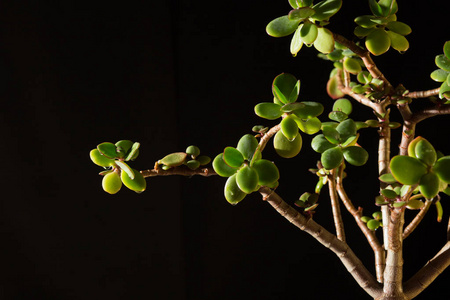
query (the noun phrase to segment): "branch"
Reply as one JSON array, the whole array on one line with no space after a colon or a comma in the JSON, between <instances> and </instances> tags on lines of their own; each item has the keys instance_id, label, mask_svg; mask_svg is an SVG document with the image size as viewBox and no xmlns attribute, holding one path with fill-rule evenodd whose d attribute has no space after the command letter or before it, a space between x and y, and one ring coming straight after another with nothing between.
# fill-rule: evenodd
<instances>
[{"instance_id":1,"label":"branch","mask_svg":"<svg viewBox=\"0 0 450 300\"><path fill-rule=\"evenodd\" d=\"M427 98L433 96L439 95L440 88L438 88L434 89L425 91L417 91L408 93L404 96L411 98Z\"/></svg>"},{"instance_id":2,"label":"branch","mask_svg":"<svg viewBox=\"0 0 450 300\"><path fill-rule=\"evenodd\" d=\"M273 127L263 135L262 136L259 143L261 152L263 151L266 145L269 141L281 128L279 124Z\"/></svg>"},{"instance_id":3,"label":"branch","mask_svg":"<svg viewBox=\"0 0 450 300\"><path fill-rule=\"evenodd\" d=\"M400 145L399 144L400 155L406 155L409 143L414 139L416 123L415 122L411 122L413 115L408 104L404 104L396 106L401 114L404 121L403 127L402 130L402 137Z\"/></svg>"},{"instance_id":4,"label":"branch","mask_svg":"<svg viewBox=\"0 0 450 300\"><path fill-rule=\"evenodd\" d=\"M207 177L210 176L217 175L217 173L211 168L201 168L194 170L192 170L184 166L178 166L180 167L175 167L168 170L163 170L159 168L157 168L146 170L141 171L141 174L145 177L167 176L173 175L190 176L198 175Z\"/></svg>"},{"instance_id":5,"label":"branch","mask_svg":"<svg viewBox=\"0 0 450 300\"><path fill-rule=\"evenodd\" d=\"M345 236L344 225L342 219L341 211L340 209L338 197L336 189L336 180L335 173L333 170L330 175L328 177L328 181L329 191L331 202L333 217L335 225L336 230L337 238L342 241L345 242Z\"/></svg>"},{"instance_id":6,"label":"branch","mask_svg":"<svg viewBox=\"0 0 450 300\"><path fill-rule=\"evenodd\" d=\"M285 202L284 202L282 198L269 188L265 187L261 187L259 191L265 200L279 213L294 225L312 236L322 244L336 254L348 271L362 288L373 298L377 298L381 295L382 291L381 285L376 282L376 281L370 273L346 243L337 239L337 237L315 222L312 218L308 218L304 216Z\"/></svg>"},{"instance_id":7,"label":"branch","mask_svg":"<svg viewBox=\"0 0 450 300\"><path fill-rule=\"evenodd\" d=\"M431 206L432 205L432 201L426 201L426 202L425 206L421 208L420 212L418 213L417 214L407 227L404 229L403 236L403 240L407 238L418 226L423 219L426 214Z\"/></svg>"},{"instance_id":8,"label":"branch","mask_svg":"<svg viewBox=\"0 0 450 300\"><path fill-rule=\"evenodd\" d=\"M430 108L424 109L413 114L410 121L416 124L428 118L440 115L450 114L450 104L443 104L439 105L439 104L435 106Z\"/></svg>"},{"instance_id":9,"label":"branch","mask_svg":"<svg viewBox=\"0 0 450 300\"><path fill-rule=\"evenodd\" d=\"M420 270L410 279L404 284L404 289L406 296L410 299L414 298L419 294L434 281L436 277L442 273L450 264L450 241L448 241L439 252L432 259L428 261L426 265Z\"/></svg>"},{"instance_id":10,"label":"branch","mask_svg":"<svg viewBox=\"0 0 450 300\"><path fill-rule=\"evenodd\" d=\"M336 41L349 49L357 55L362 59L368 71L369 71L373 78L381 79L385 83L387 91L391 90L392 86L388 80L387 80L383 74L378 68L372 59L368 51L360 47L353 42L338 34L333 33L333 36Z\"/></svg>"},{"instance_id":11,"label":"branch","mask_svg":"<svg viewBox=\"0 0 450 300\"><path fill-rule=\"evenodd\" d=\"M354 218L357 224L362 232L366 238L369 244L374 252L375 258L375 266L377 277L378 282L383 282L383 276L385 265L385 252L382 246L376 236L374 231L371 231L367 226L361 219L362 215L362 209L356 209L352 203L345 190L343 186L342 177L343 168L341 165L340 172L337 178L337 190L342 201L344 205L349 212Z\"/></svg>"}]
</instances>

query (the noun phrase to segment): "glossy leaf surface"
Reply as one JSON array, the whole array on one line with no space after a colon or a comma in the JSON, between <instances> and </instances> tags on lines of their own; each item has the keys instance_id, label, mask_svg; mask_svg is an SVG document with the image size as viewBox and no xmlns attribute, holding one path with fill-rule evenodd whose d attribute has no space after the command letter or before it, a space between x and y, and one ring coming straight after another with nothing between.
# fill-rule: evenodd
<instances>
[{"instance_id":1,"label":"glossy leaf surface","mask_svg":"<svg viewBox=\"0 0 450 300\"><path fill-rule=\"evenodd\" d=\"M290 20L288 16L287 15L275 19L270 22L267 26L266 28L266 32L271 36L276 37L281 37L289 35L293 33L294 33L298 26L300 21L298 20Z\"/></svg>"},{"instance_id":2,"label":"glossy leaf surface","mask_svg":"<svg viewBox=\"0 0 450 300\"><path fill-rule=\"evenodd\" d=\"M298 133L298 126L293 117L289 116L285 116L287 117L284 117L280 124L281 130L284 136L290 141L291 141L296 138L296 137Z\"/></svg>"},{"instance_id":3,"label":"glossy leaf surface","mask_svg":"<svg viewBox=\"0 0 450 300\"><path fill-rule=\"evenodd\" d=\"M420 179L419 188L420 192L425 198L430 199L434 198L438 193L439 191L439 178L435 173L431 172L426 174Z\"/></svg>"},{"instance_id":4,"label":"glossy leaf surface","mask_svg":"<svg viewBox=\"0 0 450 300\"><path fill-rule=\"evenodd\" d=\"M241 190L240 189L236 181L236 174L233 175L227 179L224 190L224 195L226 199L230 204L234 205L238 203L244 199L246 195L246 193Z\"/></svg>"},{"instance_id":5,"label":"glossy leaf surface","mask_svg":"<svg viewBox=\"0 0 450 300\"><path fill-rule=\"evenodd\" d=\"M367 36L365 44L367 49L374 55L378 56L388 51L391 45L391 40L388 34L386 33L384 29L379 28L373 31Z\"/></svg>"},{"instance_id":6,"label":"glossy leaf surface","mask_svg":"<svg viewBox=\"0 0 450 300\"><path fill-rule=\"evenodd\" d=\"M360 166L364 165L367 161L369 156L367 151L361 147L357 146L351 146L344 149L343 150L344 157L346 161L355 166Z\"/></svg>"},{"instance_id":7,"label":"glossy leaf surface","mask_svg":"<svg viewBox=\"0 0 450 300\"><path fill-rule=\"evenodd\" d=\"M333 169L337 167L342 163L343 159L343 154L342 150L338 147L333 147L323 152L321 156L321 162L324 168L328 170L329 170Z\"/></svg>"},{"instance_id":8,"label":"glossy leaf surface","mask_svg":"<svg viewBox=\"0 0 450 300\"><path fill-rule=\"evenodd\" d=\"M279 171L275 164L270 161L263 159L256 161L252 166L252 167L258 174L258 184L266 186L271 184L279 180L280 176Z\"/></svg>"},{"instance_id":9,"label":"glossy leaf surface","mask_svg":"<svg viewBox=\"0 0 450 300\"><path fill-rule=\"evenodd\" d=\"M315 14L311 18L318 21L322 21L327 20L339 11L342 5L342 0L325 0L319 2L312 7L315 12Z\"/></svg>"},{"instance_id":10,"label":"glossy leaf surface","mask_svg":"<svg viewBox=\"0 0 450 300\"><path fill-rule=\"evenodd\" d=\"M421 161L414 157L398 155L393 157L390 163L390 168L393 175L397 181L403 184L409 185L413 185L419 183L421 177L427 173L427 169L426 165L421 162Z\"/></svg>"},{"instance_id":11,"label":"glossy leaf surface","mask_svg":"<svg viewBox=\"0 0 450 300\"><path fill-rule=\"evenodd\" d=\"M118 172L112 172L105 175L102 180L102 187L104 191L110 194L115 194L120 190L122 186L122 182Z\"/></svg>"},{"instance_id":12,"label":"glossy leaf surface","mask_svg":"<svg viewBox=\"0 0 450 300\"><path fill-rule=\"evenodd\" d=\"M241 190L247 194L249 194L253 192L257 186L258 184L258 173L252 167L248 166L244 166L237 172L236 177L236 182L240 190Z\"/></svg>"},{"instance_id":13,"label":"glossy leaf surface","mask_svg":"<svg viewBox=\"0 0 450 300\"><path fill-rule=\"evenodd\" d=\"M329 141L327 140L323 134L319 134L312 139L311 145L314 151L319 152L317 153L322 153L327 150L336 146Z\"/></svg>"},{"instance_id":14,"label":"glossy leaf surface","mask_svg":"<svg viewBox=\"0 0 450 300\"><path fill-rule=\"evenodd\" d=\"M437 160L433 167L433 171L436 173L441 180L449 184L450 184L450 156L445 156Z\"/></svg>"},{"instance_id":15,"label":"glossy leaf surface","mask_svg":"<svg viewBox=\"0 0 450 300\"><path fill-rule=\"evenodd\" d=\"M320 27L322 28L318 28L318 34L313 44L316 49L320 52L324 54L326 54L331 53L334 49L334 39L332 34L331 31L326 28Z\"/></svg>"},{"instance_id":16,"label":"glossy leaf surface","mask_svg":"<svg viewBox=\"0 0 450 300\"><path fill-rule=\"evenodd\" d=\"M281 107L280 105L275 103L264 102L256 105L254 109L256 115L257 115L262 118L264 118L270 120L278 119L284 113L281 111Z\"/></svg>"},{"instance_id":17,"label":"glossy leaf surface","mask_svg":"<svg viewBox=\"0 0 450 300\"><path fill-rule=\"evenodd\" d=\"M277 132L273 140L274 147L278 155L285 158L291 158L295 156L300 152L302 145L302 138L299 132L298 134L297 132L297 136L291 141L288 140L280 130L279 132Z\"/></svg>"},{"instance_id":18,"label":"glossy leaf surface","mask_svg":"<svg viewBox=\"0 0 450 300\"><path fill-rule=\"evenodd\" d=\"M158 161L159 164L163 164L170 167L174 167L179 166L183 164L187 157L187 154L183 152L176 152L165 156L165 157Z\"/></svg>"},{"instance_id":19,"label":"glossy leaf surface","mask_svg":"<svg viewBox=\"0 0 450 300\"><path fill-rule=\"evenodd\" d=\"M138 171L134 169L133 170L135 177L134 179L131 179L126 172L121 172L121 178L124 185L131 190L132 190L139 193L145 191L146 187L146 181L142 174Z\"/></svg>"},{"instance_id":20,"label":"glossy leaf surface","mask_svg":"<svg viewBox=\"0 0 450 300\"><path fill-rule=\"evenodd\" d=\"M236 149L241 153L245 160L251 160L256 149L258 145L258 141L255 136L254 136L250 134L247 134L242 137L241 138L238 143Z\"/></svg>"},{"instance_id":21,"label":"glossy leaf surface","mask_svg":"<svg viewBox=\"0 0 450 300\"><path fill-rule=\"evenodd\" d=\"M117 152L117 148L115 144L107 142L106 142L98 145L97 148L100 153L107 158L112 159L119 158L119 153Z\"/></svg>"},{"instance_id":22,"label":"glossy leaf surface","mask_svg":"<svg viewBox=\"0 0 450 300\"><path fill-rule=\"evenodd\" d=\"M97 165L103 167L107 167L112 166L115 164L115 160L114 159L110 159L100 153L98 149L94 149L90 151L90 157L92 161L93 162Z\"/></svg>"},{"instance_id":23,"label":"glossy leaf surface","mask_svg":"<svg viewBox=\"0 0 450 300\"><path fill-rule=\"evenodd\" d=\"M233 147L226 147L224 150L223 155L223 159L225 163L231 167L236 168L240 167L244 162L244 158L241 152L235 148Z\"/></svg>"},{"instance_id":24,"label":"glossy leaf surface","mask_svg":"<svg viewBox=\"0 0 450 300\"><path fill-rule=\"evenodd\" d=\"M236 173L238 169L236 168L231 167L225 163L225 161L223 159L223 153L221 153L217 155L213 161L213 168L218 175L222 177L229 177Z\"/></svg>"}]
</instances>

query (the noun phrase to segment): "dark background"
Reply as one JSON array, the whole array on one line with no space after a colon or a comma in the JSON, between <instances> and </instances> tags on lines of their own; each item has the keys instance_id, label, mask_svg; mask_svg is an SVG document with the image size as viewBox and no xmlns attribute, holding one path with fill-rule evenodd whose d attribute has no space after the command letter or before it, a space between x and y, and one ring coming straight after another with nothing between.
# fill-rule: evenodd
<instances>
[{"instance_id":1,"label":"dark background","mask_svg":"<svg viewBox=\"0 0 450 300\"><path fill-rule=\"evenodd\" d=\"M223 197L224 178L151 178L145 193L139 195L124 188L119 194L112 196L102 191L98 167L90 162L88 152L101 142L130 139L141 142L141 155L132 166L137 169L151 168L154 162L168 153L183 150L190 144L198 145L203 153L213 157L226 146L232 145L255 124L276 125L253 115L253 108L258 102L271 101L271 82L280 72L291 72L302 80L301 101L319 101L330 111L332 103L324 90L331 64L316 58L316 50L304 48L296 59L289 54L289 38L275 39L266 35L265 26L271 20L290 11L287 1L232 1L220 2L179 0L114 2L100 1L0 1L0 133L3 153L1 178L2 190L0 213L0 299L350 299L369 299L333 254L309 236L293 227L255 194L233 208ZM448 39L446 21L449 4L424 5L422 1L400 1L399 19L412 26L413 32L409 37L411 48L404 56L392 51L375 60L394 86L402 82L411 91L438 87L428 76L435 69L434 56L441 53L443 43ZM419 228L405 243L405 278L412 276L445 242L446 221L436 223L436 211L432 208ZM279 159L268 146L265 157L276 160L282 175L279 193L291 204L302 192L313 190L315 177L307 171L319 157L309 148L310 137L304 134L303 154L293 160ZM366 216L377 210L372 204L378 188L376 181L376 151L372 150L370 163L360 168L349 167L348 184L356 205L365 207ZM345 1L342 11L332 19L331 30L350 36L354 26L353 17L369 13L366 1ZM373 271L373 254L348 214L344 212L349 245ZM417 133L425 136L439 149L449 144L444 116L422 123ZM450 298L448 284L450 274L447 269L418 299ZM328 201L324 194L315 219L332 231ZM377 132L369 130L360 139L360 144L369 149L376 144ZM374 116L362 107L352 118L361 121ZM393 135L394 152L400 136L398 129ZM450 207L447 199L442 199L447 218ZM287 169L290 162L295 162L295 169Z\"/></svg>"}]
</instances>

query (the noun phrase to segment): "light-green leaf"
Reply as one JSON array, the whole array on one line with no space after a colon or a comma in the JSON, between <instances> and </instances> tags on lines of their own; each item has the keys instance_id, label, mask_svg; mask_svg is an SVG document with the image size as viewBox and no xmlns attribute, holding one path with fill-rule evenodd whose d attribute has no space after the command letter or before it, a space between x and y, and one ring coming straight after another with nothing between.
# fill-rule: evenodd
<instances>
[{"instance_id":1,"label":"light-green leaf","mask_svg":"<svg viewBox=\"0 0 450 300\"><path fill-rule=\"evenodd\" d=\"M287 15L275 19L270 22L267 26L266 28L266 32L271 36L276 37L283 37L291 34L295 32L295 31L298 27L300 20L290 20L288 16Z\"/></svg>"}]
</instances>

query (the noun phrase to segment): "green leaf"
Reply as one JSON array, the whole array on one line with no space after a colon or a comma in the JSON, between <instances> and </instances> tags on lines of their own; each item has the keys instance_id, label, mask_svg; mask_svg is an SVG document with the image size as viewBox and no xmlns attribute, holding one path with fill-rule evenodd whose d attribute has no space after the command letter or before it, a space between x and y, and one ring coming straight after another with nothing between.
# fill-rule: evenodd
<instances>
[{"instance_id":1,"label":"green leaf","mask_svg":"<svg viewBox=\"0 0 450 300\"><path fill-rule=\"evenodd\" d=\"M294 76L288 73L282 73L275 78L273 82L272 87L273 94L279 100L285 104L295 102L297 98L300 91L300 81Z\"/></svg>"},{"instance_id":2,"label":"green leaf","mask_svg":"<svg viewBox=\"0 0 450 300\"><path fill-rule=\"evenodd\" d=\"M312 139L311 144L313 150L319 153L322 153L327 150L336 146L327 140L323 134L319 134Z\"/></svg>"},{"instance_id":3,"label":"green leaf","mask_svg":"<svg viewBox=\"0 0 450 300\"><path fill-rule=\"evenodd\" d=\"M318 21L322 21L327 20L339 11L342 5L342 0L324 0L314 5L312 8L315 12L315 13L311 18Z\"/></svg>"},{"instance_id":4,"label":"green leaf","mask_svg":"<svg viewBox=\"0 0 450 300\"><path fill-rule=\"evenodd\" d=\"M120 190L122 186L122 182L118 173L119 172L110 172L103 177L102 182L102 187L104 191L110 194L115 194Z\"/></svg>"},{"instance_id":5,"label":"green leaf","mask_svg":"<svg viewBox=\"0 0 450 300\"><path fill-rule=\"evenodd\" d=\"M447 41L444 45L443 50L445 55L449 60L450 58L450 41Z\"/></svg>"},{"instance_id":6,"label":"green leaf","mask_svg":"<svg viewBox=\"0 0 450 300\"><path fill-rule=\"evenodd\" d=\"M381 226L381 222L377 220L373 219L372 219L367 222L367 226L370 230L374 231L380 227Z\"/></svg>"},{"instance_id":7,"label":"green leaf","mask_svg":"<svg viewBox=\"0 0 450 300\"><path fill-rule=\"evenodd\" d=\"M381 175L379 178L380 181L390 184L396 183L397 181L394 176L390 173L386 173L386 174Z\"/></svg>"},{"instance_id":8,"label":"green leaf","mask_svg":"<svg viewBox=\"0 0 450 300\"><path fill-rule=\"evenodd\" d=\"M191 145L187 147L185 151L186 153L187 154L194 158L194 159L200 154L200 150L197 146L193 145Z\"/></svg>"},{"instance_id":9,"label":"green leaf","mask_svg":"<svg viewBox=\"0 0 450 300\"><path fill-rule=\"evenodd\" d=\"M119 158L119 154L117 151L117 147L113 143L105 142L98 145L97 148L100 153L107 158L112 159L114 159Z\"/></svg>"},{"instance_id":10,"label":"green leaf","mask_svg":"<svg viewBox=\"0 0 450 300\"><path fill-rule=\"evenodd\" d=\"M317 133L321 128L321 122L317 117L311 118L309 118L305 120L301 119L294 115L290 115L295 121L296 122L299 129L303 132L310 135L313 134Z\"/></svg>"},{"instance_id":11,"label":"green leaf","mask_svg":"<svg viewBox=\"0 0 450 300\"><path fill-rule=\"evenodd\" d=\"M209 156L201 155L196 158L196 160L198 160L201 166L209 164L211 162L211 158Z\"/></svg>"},{"instance_id":12,"label":"green leaf","mask_svg":"<svg viewBox=\"0 0 450 300\"><path fill-rule=\"evenodd\" d=\"M223 153L221 153L217 155L213 161L213 168L218 175L222 177L229 177L236 173L238 170L238 168L234 168L227 165L223 159Z\"/></svg>"},{"instance_id":13,"label":"green leaf","mask_svg":"<svg viewBox=\"0 0 450 300\"><path fill-rule=\"evenodd\" d=\"M292 20L297 20L301 21L315 14L315 12L312 8L308 7L302 7L290 11L288 15L289 19Z\"/></svg>"},{"instance_id":14,"label":"green leaf","mask_svg":"<svg viewBox=\"0 0 450 300\"><path fill-rule=\"evenodd\" d=\"M302 107L294 110L294 114L298 117L302 119L304 119L313 118L318 116L322 113L324 109L323 105L317 102L307 101L303 101L305 102L299 102L304 105Z\"/></svg>"},{"instance_id":15,"label":"green leaf","mask_svg":"<svg viewBox=\"0 0 450 300\"><path fill-rule=\"evenodd\" d=\"M384 29L378 28L371 32L367 37L365 43L366 47L372 54L377 56L382 54L388 51L391 45L391 40L389 36Z\"/></svg>"},{"instance_id":16,"label":"green leaf","mask_svg":"<svg viewBox=\"0 0 450 300\"><path fill-rule=\"evenodd\" d=\"M198 169L200 166L201 165L199 161L195 159L193 159L188 161L187 160L186 165L189 169L194 170Z\"/></svg>"},{"instance_id":17,"label":"green leaf","mask_svg":"<svg viewBox=\"0 0 450 300\"><path fill-rule=\"evenodd\" d=\"M371 74L370 73L366 71L361 71L363 72L358 73L357 78L358 81L363 84L366 84L371 82L373 78Z\"/></svg>"},{"instance_id":18,"label":"green leaf","mask_svg":"<svg viewBox=\"0 0 450 300\"><path fill-rule=\"evenodd\" d=\"M291 141L297 136L298 132L298 127L296 122L292 117L288 115L289 116L284 117L280 124L281 130L284 136L290 141Z\"/></svg>"},{"instance_id":19,"label":"green leaf","mask_svg":"<svg viewBox=\"0 0 450 300\"><path fill-rule=\"evenodd\" d=\"M362 38L367 36L376 29L375 28L375 27L370 28L366 28L359 26L358 26L354 29L354 33L356 37Z\"/></svg>"},{"instance_id":20,"label":"green leaf","mask_svg":"<svg viewBox=\"0 0 450 300\"><path fill-rule=\"evenodd\" d=\"M326 126L322 128L323 134L328 141L335 145L339 144L340 138L341 138L339 132L334 128L330 126Z\"/></svg>"},{"instance_id":21,"label":"green leaf","mask_svg":"<svg viewBox=\"0 0 450 300\"><path fill-rule=\"evenodd\" d=\"M381 7L376 0L369 0L369 3L370 9L375 16L383 16L383 11Z\"/></svg>"},{"instance_id":22,"label":"green leaf","mask_svg":"<svg viewBox=\"0 0 450 300\"><path fill-rule=\"evenodd\" d=\"M435 173L431 172L429 173L424 175L420 180L419 186L419 190L422 195L429 200L433 198L438 194L439 190L439 178Z\"/></svg>"},{"instance_id":23,"label":"green leaf","mask_svg":"<svg viewBox=\"0 0 450 300\"><path fill-rule=\"evenodd\" d=\"M134 174L134 179L130 178L127 172L121 172L121 179L124 185L131 190L132 190L138 193L145 191L146 187L146 181L142 174L138 171L134 169L132 169L132 170Z\"/></svg>"},{"instance_id":24,"label":"green leaf","mask_svg":"<svg viewBox=\"0 0 450 300\"><path fill-rule=\"evenodd\" d=\"M426 165L416 158L408 156L398 155L391 159L390 166L391 172L398 182L408 185L413 185L419 183L421 177L428 172Z\"/></svg>"},{"instance_id":25,"label":"green leaf","mask_svg":"<svg viewBox=\"0 0 450 300\"><path fill-rule=\"evenodd\" d=\"M258 141L255 136L251 135L252 134L247 134L242 137L241 138L238 143L236 148L242 155L245 160L251 160L258 146Z\"/></svg>"},{"instance_id":26,"label":"green leaf","mask_svg":"<svg viewBox=\"0 0 450 300\"><path fill-rule=\"evenodd\" d=\"M332 32L326 28L320 27L322 28L318 28L318 34L316 39L313 44L316 49L320 52L324 54L326 54L331 53L334 49L334 40Z\"/></svg>"},{"instance_id":27,"label":"green leaf","mask_svg":"<svg viewBox=\"0 0 450 300\"><path fill-rule=\"evenodd\" d=\"M330 119L334 121L341 122L347 119L348 117L348 115L341 111L333 111L328 114L329 119Z\"/></svg>"},{"instance_id":28,"label":"green leaf","mask_svg":"<svg viewBox=\"0 0 450 300\"><path fill-rule=\"evenodd\" d=\"M117 149L118 155L121 158L125 157L133 145L133 142L129 140L119 140L115 145Z\"/></svg>"},{"instance_id":29,"label":"green leaf","mask_svg":"<svg viewBox=\"0 0 450 300\"><path fill-rule=\"evenodd\" d=\"M313 44L316 39L318 35L318 27L314 23L306 22L300 27L299 26L300 33L300 37L303 41L305 44L309 45Z\"/></svg>"},{"instance_id":30,"label":"green leaf","mask_svg":"<svg viewBox=\"0 0 450 300\"><path fill-rule=\"evenodd\" d=\"M236 181L236 174L234 174L227 179L224 190L224 195L226 199L230 204L235 205L244 199L247 194L241 190L240 189Z\"/></svg>"},{"instance_id":31,"label":"green leaf","mask_svg":"<svg viewBox=\"0 0 450 300\"><path fill-rule=\"evenodd\" d=\"M183 152L175 152L177 153L172 153L168 155L165 156L165 157L158 161L158 164L163 164L170 167L174 167L179 166L183 164L187 157L187 154Z\"/></svg>"},{"instance_id":32,"label":"green leaf","mask_svg":"<svg viewBox=\"0 0 450 300\"><path fill-rule=\"evenodd\" d=\"M279 171L275 164L270 161L263 159L256 161L252 166L252 167L258 174L258 184L261 185L266 186L271 184L279 180L280 176Z\"/></svg>"},{"instance_id":33,"label":"green leaf","mask_svg":"<svg viewBox=\"0 0 450 300\"><path fill-rule=\"evenodd\" d=\"M421 138L415 145L415 147L414 152L416 157L424 163L429 166L433 166L435 163L437 158L437 154L434 148L431 144L430 142L423 138Z\"/></svg>"},{"instance_id":34,"label":"green leaf","mask_svg":"<svg viewBox=\"0 0 450 300\"><path fill-rule=\"evenodd\" d=\"M343 154L342 150L338 147L334 147L327 150L322 153L321 158L321 162L324 168L328 170L329 170L333 169L337 167L342 163L343 159Z\"/></svg>"},{"instance_id":35,"label":"green leaf","mask_svg":"<svg viewBox=\"0 0 450 300\"><path fill-rule=\"evenodd\" d=\"M268 119L269 120L273 120L277 119L281 117L283 113L281 110L281 105L274 103L267 102L263 102L256 105L254 109L256 115L257 115L262 118Z\"/></svg>"},{"instance_id":36,"label":"green leaf","mask_svg":"<svg viewBox=\"0 0 450 300\"><path fill-rule=\"evenodd\" d=\"M440 179L441 180L449 184L450 184L450 156L445 156L437 160L432 169L437 175Z\"/></svg>"},{"instance_id":37,"label":"green leaf","mask_svg":"<svg viewBox=\"0 0 450 300\"><path fill-rule=\"evenodd\" d=\"M394 190L390 189L383 189L382 191L381 189L381 194L387 198L390 199L395 199L399 196L398 195Z\"/></svg>"},{"instance_id":38,"label":"green leaf","mask_svg":"<svg viewBox=\"0 0 450 300\"><path fill-rule=\"evenodd\" d=\"M299 24L300 20L290 20L288 16L287 15L275 19L270 22L266 27L266 31L270 36L277 37L281 37L289 35L295 32Z\"/></svg>"},{"instance_id":39,"label":"green leaf","mask_svg":"<svg viewBox=\"0 0 450 300\"><path fill-rule=\"evenodd\" d=\"M448 76L450 73L447 71L440 69L436 69L438 70L433 71L430 76L433 80L438 82L442 82L446 81Z\"/></svg>"},{"instance_id":40,"label":"green leaf","mask_svg":"<svg viewBox=\"0 0 450 300\"><path fill-rule=\"evenodd\" d=\"M403 36L399 34L392 31L387 31L387 35L388 34L391 41L391 47L400 52L401 54L409 49L409 43L407 39Z\"/></svg>"},{"instance_id":41,"label":"green leaf","mask_svg":"<svg viewBox=\"0 0 450 300\"><path fill-rule=\"evenodd\" d=\"M373 28L377 25L376 23L372 21L372 16L368 15L362 15L364 16L359 16L354 19L354 22L360 27L366 30L369 29ZM357 30L361 30L363 29L359 29ZM366 36L367 34L363 35ZM368 31L363 31L366 32Z\"/></svg>"},{"instance_id":42,"label":"green leaf","mask_svg":"<svg viewBox=\"0 0 450 300\"><path fill-rule=\"evenodd\" d=\"M225 163L231 167L238 168L244 163L244 158L241 152L235 148L233 147L226 147L224 150L223 155L223 159Z\"/></svg>"},{"instance_id":43,"label":"green leaf","mask_svg":"<svg viewBox=\"0 0 450 300\"><path fill-rule=\"evenodd\" d=\"M300 30L303 25L304 24L300 24L300 25L296 30L291 40L290 47L290 51L294 58L301 49L303 45L303 41L301 38L300 34Z\"/></svg>"},{"instance_id":44,"label":"green leaf","mask_svg":"<svg viewBox=\"0 0 450 300\"><path fill-rule=\"evenodd\" d=\"M415 210L420 209L423 207L424 207L425 203L419 200L415 199L412 199L407 202L407 208L411 210Z\"/></svg>"},{"instance_id":45,"label":"green leaf","mask_svg":"<svg viewBox=\"0 0 450 300\"><path fill-rule=\"evenodd\" d=\"M245 166L239 170L236 175L236 182L240 190L241 190L247 194L249 194L253 192L257 186L258 184L258 174L252 167L248 166Z\"/></svg>"},{"instance_id":46,"label":"green leaf","mask_svg":"<svg viewBox=\"0 0 450 300\"><path fill-rule=\"evenodd\" d=\"M351 147L344 148L343 151L344 157L346 161L355 166L360 166L364 165L367 161L369 156L367 151L361 147L357 146L349 146Z\"/></svg>"},{"instance_id":47,"label":"green leaf","mask_svg":"<svg viewBox=\"0 0 450 300\"><path fill-rule=\"evenodd\" d=\"M435 59L435 64L440 68L446 71L450 72L450 59L445 56L444 54L439 54L441 55L437 55Z\"/></svg>"},{"instance_id":48,"label":"green leaf","mask_svg":"<svg viewBox=\"0 0 450 300\"><path fill-rule=\"evenodd\" d=\"M449 98L450 86L447 81L444 81L441 86L440 88L439 95L440 99L443 99L444 97L448 99Z\"/></svg>"},{"instance_id":49,"label":"green leaf","mask_svg":"<svg viewBox=\"0 0 450 300\"><path fill-rule=\"evenodd\" d=\"M396 1L397 0L381 0L378 2L382 10L382 15L384 16L388 16L394 14L398 11L398 7Z\"/></svg>"},{"instance_id":50,"label":"green leaf","mask_svg":"<svg viewBox=\"0 0 450 300\"><path fill-rule=\"evenodd\" d=\"M131 148L128 152L125 158L125 161L135 160L139 154L139 151L140 143L137 142L133 143L133 144Z\"/></svg>"},{"instance_id":51,"label":"green leaf","mask_svg":"<svg viewBox=\"0 0 450 300\"><path fill-rule=\"evenodd\" d=\"M351 119L349 119L342 121L336 128L336 130L339 134L340 135L340 139L343 141L347 140L350 136L355 136L357 132L357 130L355 122Z\"/></svg>"},{"instance_id":52,"label":"green leaf","mask_svg":"<svg viewBox=\"0 0 450 300\"><path fill-rule=\"evenodd\" d=\"M303 108L305 108L306 105L303 103L297 102L293 102L295 103L289 103L281 107L281 111L284 112L291 113L289 112L294 112L295 110L299 110Z\"/></svg>"},{"instance_id":53,"label":"green leaf","mask_svg":"<svg viewBox=\"0 0 450 300\"><path fill-rule=\"evenodd\" d=\"M339 89L339 80L338 75L334 76L333 76L328 80L327 85L327 92L329 96L333 99L336 99L341 98L346 95Z\"/></svg>"},{"instance_id":54,"label":"green leaf","mask_svg":"<svg viewBox=\"0 0 450 300\"><path fill-rule=\"evenodd\" d=\"M362 71L362 69L361 65L357 59L349 57L347 57L344 61L343 65L344 69L345 70L350 73L355 75Z\"/></svg>"},{"instance_id":55,"label":"green leaf","mask_svg":"<svg viewBox=\"0 0 450 300\"><path fill-rule=\"evenodd\" d=\"M297 135L294 140L290 141L287 139L281 131L280 131L278 132L277 132L273 140L275 150L276 150L277 154L284 158L290 158L294 157L300 152L302 145L302 138L299 132Z\"/></svg>"},{"instance_id":56,"label":"green leaf","mask_svg":"<svg viewBox=\"0 0 450 300\"><path fill-rule=\"evenodd\" d=\"M351 114L352 110L352 105L351 101L345 98L341 98L336 100L333 105L333 111L341 111L348 115Z\"/></svg>"},{"instance_id":57,"label":"green leaf","mask_svg":"<svg viewBox=\"0 0 450 300\"><path fill-rule=\"evenodd\" d=\"M116 163L122 171L126 172L130 178L130 179L134 179L135 177L134 170L125 163L121 161L116 161Z\"/></svg>"},{"instance_id":58,"label":"green leaf","mask_svg":"<svg viewBox=\"0 0 450 300\"><path fill-rule=\"evenodd\" d=\"M443 213L443 208L441 203L439 202L441 201L436 201L435 203L437 214L437 222L441 222L442 221Z\"/></svg>"},{"instance_id":59,"label":"green leaf","mask_svg":"<svg viewBox=\"0 0 450 300\"><path fill-rule=\"evenodd\" d=\"M388 23L387 23L386 27L393 32L394 32L403 36L410 34L412 31L410 26L402 22L397 21L393 21Z\"/></svg>"},{"instance_id":60,"label":"green leaf","mask_svg":"<svg viewBox=\"0 0 450 300\"><path fill-rule=\"evenodd\" d=\"M93 162L97 165L103 167L109 167L115 165L115 161L114 159L110 159L100 153L98 149L94 149L90 151L90 157Z\"/></svg>"}]
</instances>

